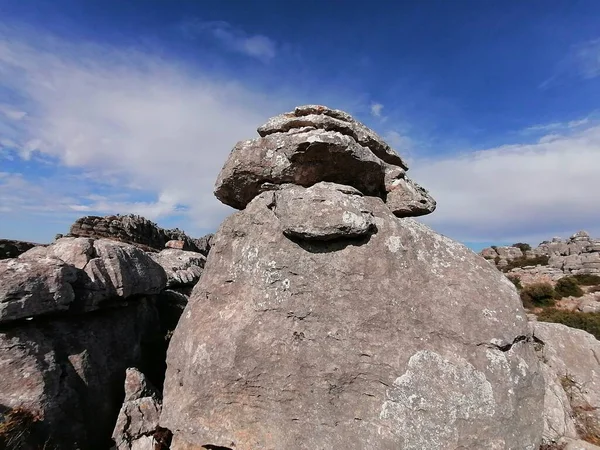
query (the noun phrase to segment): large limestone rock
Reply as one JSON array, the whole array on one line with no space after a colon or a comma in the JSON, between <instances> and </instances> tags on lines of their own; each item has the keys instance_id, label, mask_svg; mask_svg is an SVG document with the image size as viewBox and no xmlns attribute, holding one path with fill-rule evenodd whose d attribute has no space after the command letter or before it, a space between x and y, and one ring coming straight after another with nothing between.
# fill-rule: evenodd
<instances>
[{"instance_id":1,"label":"large limestone rock","mask_svg":"<svg viewBox=\"0 0 600 450\"><path fill-rule=\"evenodd\" d=\"M275 449L485 449L537 449L541 441L544 386L522 305L514 287L500 272L474 253L411 219L398 219L380 197L357 194L356 188L316 182L307 187L286 185L258 194L243 210L226 219L216 234L204 271L169 345L161 425L174 432L172 449L233 448L238 450ZM229 160L242 157L234 151Z\"/></svg>"},{"instance_id":2,"label":"large limestone rock","mask_svg":"<svg viewBox=\"0 0 600 450\"><path fill-rule=\"evenodd\" d=\"M72 284L77 280L77 270L57 258L45 258L32 260L8 259L0 260L0 323L52 312L68 310L75 299L75 295Z\"/></svg>"}]
</instances>

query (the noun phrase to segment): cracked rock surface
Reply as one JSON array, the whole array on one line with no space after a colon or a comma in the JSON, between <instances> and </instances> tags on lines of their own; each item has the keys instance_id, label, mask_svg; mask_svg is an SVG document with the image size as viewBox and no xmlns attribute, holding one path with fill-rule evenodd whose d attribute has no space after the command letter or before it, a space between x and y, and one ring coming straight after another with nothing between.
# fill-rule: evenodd
<instances>
[{"instance_id":1,"label":"cracked rock surface","mask_svg":"<svg viewBox=\"0 0 600 450\"><path fill-rule=\"evenodd\" d=\"M162 448L161 434L158 425L161 408L160 394L146 379L143 373L135 368L128 368L126 372L125 385L125 398L118 417L113 434L113 438L117 450L153 450Z\"/></svg>"},{"instance_id":2,"label":"cracked rock surface","mask_svg":"<svg viewBox=\"0 0 600 450\"><path fill-rule=\"evenodd\" d=\"M265 137L237 144L219 177L215 194L224 202L244 209L227 218L214 236L206 266L175 331L168 352L161 425L174 433L171 449L233 448L237 450L276 449L379 449L436 450L442 448L536 450L541 442L544 386L526 316L514 286L498 270L465 247L410 219L395 216L402 208L386 203L394 180L405 179L405 167L392 165L364 142L330 127L324 116L350 123L347 113L311 105L272 120L258 131ZM339 141L335 152L347 152L354 164L352 172L347 166L332 178L332 153L323 146L308 159L292 157L308 135L323 138L325 132ZM277 171L295 176L264 177Z\"/></svg>"}]
</instances>

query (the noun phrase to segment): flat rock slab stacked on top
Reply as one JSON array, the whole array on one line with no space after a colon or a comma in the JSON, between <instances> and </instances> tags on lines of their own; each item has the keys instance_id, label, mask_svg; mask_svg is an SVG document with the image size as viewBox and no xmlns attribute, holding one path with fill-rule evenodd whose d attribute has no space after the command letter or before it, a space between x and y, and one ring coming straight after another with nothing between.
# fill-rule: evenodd
<instances>
[{"instance_id":1,"label":"flat rock slab stacked on top","mask_svg":"<svg viewBox=\"0 0 600 450\"><path fill-rule=\"evenodd\" d=\"M215 194L222 202L238 209L242 209L270 184L281 184L290 183L307 187L322 181L337 183L354 187L365 195L378 196L390 203L393 213L400 217L417 216L432 213L437 205L428 192L406 177L407 166L400 156L374 132L344 112L317 105L297 107L294 112L274 117L258 129L260 138L239 142L234 148L216 183Z\"/></svg>"},{"instance_id":2,"label":"flat rock slab stacked on top","mask_svg":"<svg viewBox=\"0 0 600 450\"><path fill-rule=\"evenodd\" d=\"M387 204L397 180L405 180L405 167L363 139L329 127L328 116L353 126L350 117L343 112L313 106L299 108L288 117L275 118L259 130L266 136L237 144L217 180L216 195L225 203L244 209L227 218L215 235L205 268L169 345L161 425L174 433L171 449L229 448L239 450L282 449L290 450L375 449L436 450L444 448L534 450L541 444L544 386L526 317L514 285L490 264L461 245L408 218L398 218L395 211L418 210L402 195L406 204Z\"/></svg>"}]
</instances>

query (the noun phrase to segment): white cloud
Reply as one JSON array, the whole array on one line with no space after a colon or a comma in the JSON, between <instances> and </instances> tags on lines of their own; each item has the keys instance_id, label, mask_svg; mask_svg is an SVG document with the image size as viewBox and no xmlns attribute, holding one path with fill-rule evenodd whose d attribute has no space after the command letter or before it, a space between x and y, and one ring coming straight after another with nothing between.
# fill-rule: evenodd
<instances>
[{"instance_id":1,"label":"white cloud","mask_svg":"<svg viewBox=\"0 0 600 450\"><path fill-rule=\"evenodd\" d=\"M539 85L539 89L547 89L559 85L567 79L574 78L588 80L600 76L600 39L595 39L572 46L569 51L557 64L554 73Z\"/></svg>"},{"instance_id":2,"label":"white cloud","mask_svg":"<svg viewBox=\"0 0 600 450\"><path fill-rule=\"evenodd\" d=\"M573 51L573 57L578 66L581 76L586 79L594 78L600 76L600 39L596 39L581 44L575 47Z\"/></svg>"},{"instance_id":3,"label":"white cloud","mask_svg":"<svg viewBox=\"0 0 600 450\"><path fill-rule=\"evenodd\" d=\"M15 109L5 104L0 104L0 113L1 113L7 118L11 120L20 120L24 118L27 114L26 112Z\"/></svg>"},{"instance_id":4,"label":"white cloud","mask_svg":"<svg viewBox=\"0 0 600 450\"><path fill-rule=\"evenodd\" d=\"M213 21L205 22L197 20L185 22L182 26L184 33L191 37L203 34L212 36L215 39L228 50L244 54L266 62L274 58L277 52L277 47L275 42L269 38L263 35L250 35L243 30L239 29L224 21Z\"/></svg>"},{"instance_id":5,"label":"white cloud","mask_svg":"<svg viewBox=\"0 0 600 450\"><path fill-rule=\"evenodd\" d=\"M590 117L585 117L585 118L576 120L572 120L567 122L555 122L547 124L540 124L531 126L524 129L523 132L524 134L535 133L543 133L551 131L564 130L572 129L584 126L590 124L591 120Z\"/></svg>"},{"instance_id":6,"label":"white cloud","mask_svg":"<svg viewBox=\"0 0 600 450\"><path fill-rule=\"evenodd\" d=\"M431 192L438 202L438 210L423 220L456 239L468 241L491 241L530 240L533 244L538 239L548 238L556 235L569 235L581 228L587 228L592 235L600 236L600 178L597 171L600 166L600 125L595 125L568 135L553 135L552 139L541 139L538 143L506 146L434 160L417 160L411 166L411 176Z\"/></svg>"},{"instance_id":7,"label":"white cloud","mask_svg":"<svg viewBox=\"0 0 600 450\"><path fill-rule=\"evenodd\" d=\"M81 44L69 44L37 34L36 41L19 39L12 35L3 39L0 28L0 85L18 94L26 106L27 115L4 141L18 147L21 158L29 158L38 153L57 160L66 166L86 171L95 181L113 177L122 187L158 193L156 201L132 202L112 198L83 203L79 197L61 201L60 209L88 209L104 212L136 212L156 219L180 210L181 205L190 206L186 213L196 229L214 229L231 210L218 202L212 194L214 182L233 145L239 140L257 136L255 127L271 116L289 108L291 104L275 94L275 100L249 91L235 82L215 80L203 74L194 73L175 63L135 52ZM45 191L33 190L30 197L47 198ZM8 202L12 190L4 188L2 202ZM19 208L19 201L5 203L14 208Z\"/></svg>"},{"instance_id":8,"label":"white cloud","mask_svg":"<svg viewBox=\"0 0 600 450\"><path fill-rule=\"evenodd\" d=\"M377 103L372 103L370 108L371 110L371 114L375 117L381 117L381 113L384 106L383 104Z\"/></svg>"}]
</instances>

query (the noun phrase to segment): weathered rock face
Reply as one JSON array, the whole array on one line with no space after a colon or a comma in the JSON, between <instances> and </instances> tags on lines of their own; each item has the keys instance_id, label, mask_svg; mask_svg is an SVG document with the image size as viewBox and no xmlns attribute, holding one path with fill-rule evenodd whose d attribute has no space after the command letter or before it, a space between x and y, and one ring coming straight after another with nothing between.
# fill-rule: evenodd
<instances>
[{"instance_id":1,"label":"weathered rock face","mask_svg":"<svg viewBox=\"0 0 600 450\"><path fill-rule=\"evenodd\" d=\"M166 287L167 276L163 268L144 252L134 246L104 239L94 240L83 238L64 238L47 247L36 247L22 254L17 258L0 261L0 323L46 314L70 311L76 313L95 310L102 307L104 302L130 297L139 294L157 294Z\"/></svg>"},{"instance_id":2,"label":"weathered rock face","mask_svg":"<svg viewBox=\"0 0 600 450\"><path fill-rule=\"evenodd\" d=\"M125 398L116 423L113 435L117 450L158 450L166 448L170 437L166 431L159 428L158 423L162 406L159 393L146 379L143 373L134 368L128 368L126 372L125 385Z\"/></svg>"},{"instance_id":3,"label":"weathered rock face","mask_svg":"<svg viewBox=\"0 0 600 450\"><path fill-rule=\"evenodd\" d=\"M0 409L21 407L40 415L42 419L41 426L50 443L61 449L107 449L110 445L110 437L120 405L123 378L126 368L130 366L144 367L147 353L154 351L153 343L160 328L156 308L150 300L140 300L117 310L106 310L88 313L78 317L58 318L48 321L33 321L15 326L4 325L0 330Z\"/></svg>"},{"instance_id":4,"label":"weathered rock face","mask_svg":"<svg viewBox=\"0 0 600 450\"><path fill-rule=\"evenodd\" d=\"M167 287L182 286L188 286L196 284L202 272L206 259L202 254L169 248L158 253L150 254L150 257L162 267L167 276Z\"/></svg>"},{"instance_id":5,"label":"weathered rock face","mask_svg":"<svg viewBox=\"0 0 600 450\"><path fill-rule=\"evenodd\" d=\"M247 145L236 146L217 183L217 196L236 199L246 208L226 219L216 234L204 272L175 331L168 353L161 425L174 432L172 449L230 448L241 449L428 449L451 448L474 449L538 449L542 434L543 383L525 315L515 288L500 272L472 252L411 219L398 219L377 192L363 192L352 179L343 187L343 180L319 179L311 172L290 184L279 178L266 192L248 191L248 185L260 186L253 169L246 172L237 169L261 164L269 158L258 143L253 154ZM267 138L278 135L279 124L262 129ZM292 170L301 173L304 162L291 159ZM322 149L320 159L328 161L327 149ZM354 174L354 179L362 177L364 170Z\"/></svg>"},{"instance_id":6,"label":"weathered rock face","mask_svg":"<svg viewBox=\"0 0 600 450\"><path fill-rule=\"evenodd\" d=\"M161 251L168 242L174 240L183 242L183 250L203 253L206 257L206 248L204 241L193 239L180 230L176 229L170 230L161 228L149 220L137 215L113 215L104 217L94 216L88 216L80 218L71 226L69 235L75 237L106 238L136 245L145 250Z\"/></svg>"},{"instance_id":7,"label":"weathered rock face","mask_svg":"<svg viewBox=\"0 0 600 450\"><path fill-rule=\"evenodd\" d=\"M164 376L167 340L187 302L187 294L199 277L205 258L202 254L171 249L149 255L136 246L105 239L75 238L60 238L49 246L33 248L16 258L0 261L0 396L0 422L5 411L23 410L39 419L35 439L59 449L105 449L110 447L110 438L122 401L122 387L126 367L138 366L161 387ZM131 439L132 449L151 448L165 436L161 430L149 434L135 414L139 411L148 427L152 416L156 426L161 408L153 410L153 400L141 398L130 404L126 412L131 421L123 425L121 433ZM23 438L31 448L39 448ZM167 285L178 291L164 290Z\"/></svg>"},{"instance_id":8,"label":"weathered rock face","mask_svg":"<svg viewBox=\"0 0 600 450\"><path fill-rule=\"evenodd\" d=\"M587 434L600 436L600 342L587 332L570 328L561 324L538 322L531 323L535 338L544 345L539 350L546 383L546 389L544 409L544 441L549 442L562 442L569 439L585 438Z\"/></svg>"},{"instance_id":9,"label":"weathered rock face","mask_svg":"<svg viewBox=\"0 0 600 450\"><path fill-rule=\"evenodd\" d=\"M294 112L275 117L259 128L260 138L241 142L236 145L216 182L215 195L224 203L241 210L256 196L274 185L290 183L307 187L325 181L354 187L365 195L377 196L389 202L392 212L401 217L424 215L434 211L436 204L432 197L422 188L406 177L407 166L401 158L373 132L343 112L316 105L297 107Z\"/></svg>"}]
</instances>

